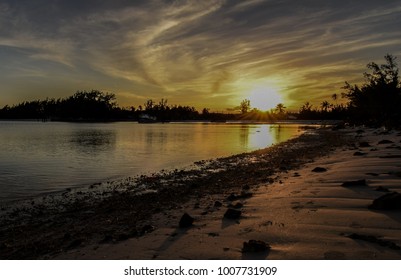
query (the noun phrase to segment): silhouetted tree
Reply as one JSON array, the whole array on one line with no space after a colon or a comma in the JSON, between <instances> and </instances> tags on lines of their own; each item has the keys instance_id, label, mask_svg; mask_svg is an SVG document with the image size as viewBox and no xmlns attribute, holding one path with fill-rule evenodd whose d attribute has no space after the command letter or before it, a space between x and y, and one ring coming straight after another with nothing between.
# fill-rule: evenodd
<instances>
[{"instance_id":1,"label":"silhouetted tree","mask_svg":"<svg viewBox=\"0 0 401 280\"><path fill-rule=\"evenodd\" d=\"M398 75L399 71L394 56L388 54L385 56L386 64L379 65L373 62L369 63L366 67L371 71L368 73L364 72L365 82L362 86L355 85L345 82L345 86L343 87L346 91L343 95L349 99L349 109L352 121L361 122L366 122L374 124L399 124L401 115L401 87Z\"/></svg>"},{"instance_id":2,"label":"silhouetted tree","mask_svg":"<svg viewBox=\"0 0 401 280\"><path fill-rule=\"evenodd\" d=\"M241 113L243 114L247 113L250 109L251 108L250 101L249 99L245 99L241 101L240 106Z\"/></svg>"},{"instance_id":3,"label":"silhouetted tree","mask_svg":"<svg viewBox=\"0 0 401 280\"><path fill-rule=\"evenodd\" d=\"M327 112L329 107L330 107L330 103L327 101L323 101L321 104L322 111Z\"/></svg>"},{"instance_id":4,"label":"silhouetted tree","mask_svg":"<svg viewBox=\"0 0 401 280\"><path fill-rule=\"evenodd\" d=\"M285 110L286 107L281 103L280 103L276 105L275 109L276 113L280 114L284 114Z\"/></svg>"}]
</instances>

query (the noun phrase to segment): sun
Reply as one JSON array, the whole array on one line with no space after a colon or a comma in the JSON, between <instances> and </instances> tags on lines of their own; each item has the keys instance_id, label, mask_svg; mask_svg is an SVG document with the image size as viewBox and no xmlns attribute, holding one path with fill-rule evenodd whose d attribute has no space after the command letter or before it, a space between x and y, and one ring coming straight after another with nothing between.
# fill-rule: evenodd
<instances>
[{"instance_id":1,"label":"sun","mask_svg":"<svg viewBox=\"0 0 401 280\"><path fill-rule=\"evenodd\" d=\"M267 87L263 86L265 87L257 87L252 90L249 96L250 104L252 108L254 108L258 109L262 111L267 111L276 107L277 104L282 103L283 103L283 101L282 97L277 90L271 87Z\"/></svg>"}]
</instances>

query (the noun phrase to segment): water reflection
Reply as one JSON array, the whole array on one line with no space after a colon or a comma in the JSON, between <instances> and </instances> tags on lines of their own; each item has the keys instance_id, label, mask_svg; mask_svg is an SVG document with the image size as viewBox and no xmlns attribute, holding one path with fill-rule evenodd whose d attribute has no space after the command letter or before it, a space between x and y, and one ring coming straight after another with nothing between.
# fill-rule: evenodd
<instances>
[{"instance_id":1,"label":"water reflection","mask_svg":"<svg viewBox=\"0 0 401 280\"><path fill-rule=\"evenodd\" d=\"M0 171L0 202L4 199L11 199L31 194L36 194L60 189L73 186L80 186L110 179L141 174L160 170L184 167L196 161L232 155L251 151L267 147L285 140L299 134L299 125L227 124L162 124L142 125L134 123L87 124L79 123L48 123L0 122L2 129L0 136Z\"/></svg>"},{"instance_id":2,"label":"water reflection","mask_svg":"<svg viewBox=\"0 0 401 280\"><path fill-rule=\"evenodd\" d=\"M248 146L249 138L249 125L246 125L244 124L240 126L239 137L240 141L240 145L245 147Z\"/></svg>"},{"instance_id":3,"label":"water reflection","mask_svg":"<svg viewBox=\"0 0 401 280\"><path fill-rule=\"evenodd\" d=\"M73 131L70 136L70 140L71 146L77 150L82 153L88 154L92 154L103 151L112 149L115 147L116 139L116 132L112 130L102 130L90 129L81 130Z\"/></svg>"}]
</instances>

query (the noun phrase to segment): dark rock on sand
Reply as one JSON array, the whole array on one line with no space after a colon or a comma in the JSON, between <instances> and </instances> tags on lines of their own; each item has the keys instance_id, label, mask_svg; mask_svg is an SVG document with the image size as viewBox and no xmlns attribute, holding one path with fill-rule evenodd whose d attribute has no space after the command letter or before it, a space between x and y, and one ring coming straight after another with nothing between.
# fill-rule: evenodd
<instances>
[{"instance_id":1,"label":"dark rock on sand","mask_svg":"<svg viewBox=\"0 0 401 280\"><path fill-rule=\"evenodd\" d=\"M401 155L388 155L386 156L381 156L378 158L401 158Z\"/></svg>"},{"instance_id":2,"label":"dark rock on sand","mask_svg":"<svg viewBox=\"0 0 401 280\"><path fill-rule=\"evenodd\" d=\"M360 180L352 181L347 181L342 183L342 186L346 187L361 186L367 186L366 180L364 179Z\"/></svg>"},{"instance_id":3,"label":"dark rock on sand","mask_svg":"<svg viewBox=\"0 0 401 280\"><path fill-rule=\"evenodd\" d=\"M214 206L214 207L218 207L217 208L222 206L223 204L219 201L215 201Z\"/></svg>"},{"instance_id":4,"label":"dark rock on sand","mask_svg":"<svg viewBox=\"0 0 401 280\"><path fill-rule=\"evenodd\" d=\"M359 152L356 152L352 155L357 156L362 156L368 154L363 152L357 151Z\"/></svg>"},{"instance_id":5,"label":"dark rock on sand","mask_svg":"<svg viewBox=\"0 0 401 280\"><path fill-rule=\"evenodd\" d=\"M239 209L243 207L243 204L239 202L236 202L238 203L228 205L229 208Z\"/></svg>"},{"instance_id":6,"label":"dark rock on sand","mask_svg":"<svg viewBox=\"0 0 401 280\"><path fill-rule=\"evenodd\" d=\"M186 228L192 226L193 222L194 222L194 218L189 215L190 214L184 213L179 222L179 227L182 228Z\"/></svg>"},{"instance_id":7,"label":"dark rock on sand","mask_svg":"<svg viewBox=\"0 0 401 280\"><path fill-rule=\"evenodd\" d=\"M224 218L231 219L239 219L242 213L240 210L236 210L236 209L229 208L229 210L228 208L224 215Z\"/></svg>"},{"instance_id":8,"label":"dark rock on sand","mask_svg":"<svg viewBox=\"0 0 401 280\"><path fill-rule=\"evenodd\" d=\"M320 167L316 167L311 171L314 172L318 172L316 173L325 172L328 170L326 168Z\"/></svg>"},{"instance_id":9,"label":"dark rock on sand","mask_svg":"<svg viewBox=\"0 0 401 280\"><path fill-rule=\"evenodd\" d=\"M397 210L401 209L401 194L397 192L390 192L374 200L371 205L368 206L369 209L378 210Z\"/></svg>"},{"instance_id":10,"label":"dark rock on sand","mask_svg":"<svg viewBox=\"0 0 401 280\"><path fill-rule=\"evenodd\" d=\"M226 198L230 201L232 201L240 199L244 199L252 197L252 193L251 192L243 191L239 194L235 194L233 193L231 194Z\"/></svg>"},{"instance_id":11,"label":"dark rock on sand","mask_svg":"<svg viewBox=\"0 0 401 280\"><path fill-rule=\"evenodd\" d=\"M386 240L380 239L374 236L354 233L351 234L347 235L347 237L353 239L358 240L362 240L367 242L374 243L383 247L385 247L396 250L400 250L401 249L398 245L393 242Z\"/></svg>"},{"instance_id":12,"label":"dark rock on sand","mask_svg":"<svg viewBox=\"0 0 401 280\"><path fill-rule=\"evenodd\" d=\"M393 141L385 139L386 140L382 140L377 143L379 144L390 144L395 143Z\"/></svg>"},{"instance_id":13,"label":"dark rock on sand","mask_svg":"<svg viewBox=\"0 0 401 280\"><path fill-rule=\"evenodd\" d=\"M359 145L359 147L371 147L371 145L367 142L360 142Z\"/></svg>"},{"instance_id":14,"label":"dark rock on sand","mask_svg":"<svg viewBox=\"0 0 401 280\"><path fill-rule=\"evenodd\" d=\"M375 191L385 192L389 192L390 191L386 188L382 186L380 186L376 188Z\"/></svg>"},{"instance_id":15,"label":"dark rock on sand","mask_svg":"<svg viewBox=\"0 0 401 280\"><path fill-rule=\"evenodd\" d=\"M266 243L264 241L256 240L249 240L248 242L244 242L243 245L242 252L246 253L249 252L264 252L270 249L270 246Z\"/></svg>"},{"instance_id":16,"label":"dark rock on sand","mask_svg":"<svg viewBox=\"0 0 401 280\"><path fill-rule=\"evenodd\" d=\"M144 225L141 229L141 234L144 234L149 233L155 230L155 227L151 225Z\"/></svg>"}]
</instances>

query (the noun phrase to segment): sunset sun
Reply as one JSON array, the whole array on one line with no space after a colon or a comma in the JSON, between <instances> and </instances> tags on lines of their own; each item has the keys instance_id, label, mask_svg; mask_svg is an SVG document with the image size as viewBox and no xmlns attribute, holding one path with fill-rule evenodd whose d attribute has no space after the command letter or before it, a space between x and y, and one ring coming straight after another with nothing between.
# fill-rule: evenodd
<instances>
[{"instance_id":1,"label":"sunset sun","mask_svg":"<svg viewBox=\"0 0 401 280\"><path fill-rule=\"evenodd\" d=\"M266 111L275 108L277 104L282 103L283 101L282 97L277 90L271 87L257 87L252 90L249 96L250 103L252 108L254 108L258 109L262 111Z\"/></svg>"}]
</instances>

